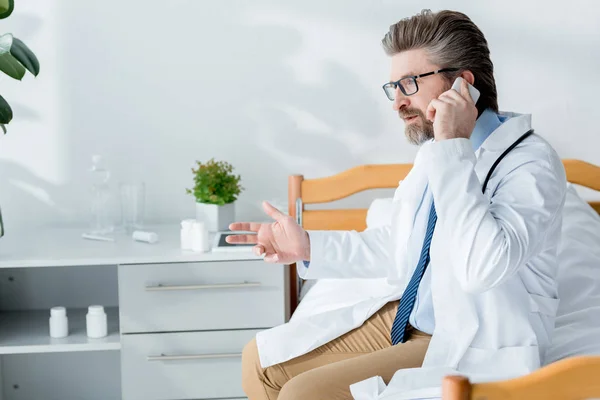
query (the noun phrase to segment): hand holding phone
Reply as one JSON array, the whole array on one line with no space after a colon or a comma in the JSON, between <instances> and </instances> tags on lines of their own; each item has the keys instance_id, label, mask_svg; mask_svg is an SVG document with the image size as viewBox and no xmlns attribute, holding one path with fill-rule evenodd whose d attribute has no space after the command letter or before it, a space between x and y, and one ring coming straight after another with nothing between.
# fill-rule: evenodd
<instances>
[{"instance_id":1,"label":"hand holding phone","mask_svg":"<svg viewBox=\"0 0 600 400\"><path fill-rule=\"evenodd\" d=\"M438 98L431 101L426 111L426 118L433 123L434 136L436 141L457 138L464 138L469 139L471 135L477 119L478 111L474 104L478 101L480 95L479 91L462 78L458 77L454 83L451 89L441 94ZM466 87L474 103L465 100L466 92L463 96Z\"/></svg>"},{"instance_id":2,"label":"hand holding phone","mask_svg":"<svg viewBox=\"0 0 600 400\"><path fill-rule=\"evenodd\" d=\"M476 104L480 96L480 92L473 86L469 83L467 82L469 93L475 104ZM461 77L458 77L453 84L451 89L453 89L459 93L461 93L461 89L462 81L465 80Z\"/></svg>"}]
</instances>

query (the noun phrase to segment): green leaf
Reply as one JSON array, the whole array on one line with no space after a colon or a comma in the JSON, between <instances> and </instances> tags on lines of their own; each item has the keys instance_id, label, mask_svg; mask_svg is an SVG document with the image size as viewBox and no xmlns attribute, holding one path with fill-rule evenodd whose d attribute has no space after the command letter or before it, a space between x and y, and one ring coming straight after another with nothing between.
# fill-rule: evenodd
<instances>
[{"instance_id":1,"label":"green leaf","mask_svg":"<svg viewBox=\"0 0 600 400\"><path fill-rule=\"evenodd\" d=\"M0 19L2 19L6 18L11 15L14 9L14 0L0 0Z\"/></svg>"},{"instance_id":2,"label":"green leaf","mask_svg":"<svg viewBox=\"0 0 600 400\"><path fill-rule=\"evenodd\" d=\"M32 51L20 40L12 36L12 34L7 34L0 36L0 70L15 79L21 80L28 69L35 77L39 74L40 66L38 59Z\"/></svg>"},{"instance_id":3,"label":"green leaf","mask_svg":"<svg viewBox=\"0 0 600 400\"><path fill-rule=\"evenodd\" d=\"M7 34L0 36L0 70L15 79L21 80L24 75L26 71L25 67L16 59L13 56L10 52L13 42L13 38L12 34Z\"/></svg>"},{"instance_id":4,"label":"green leaf","mask_svg":"<svg viewBox=\"0 0 600 400\"><path fill-rule=\"evenodd\" d=\"M13 117L13 113L11 108L7 101L1 96L0 97L0 124L7 124L11 121ZM6 133L5 127L4 129L4 133Z\"/></svg>"},{"instance_id":5,"label":"green leaf","mask_svg":"<svg viewBox=\"0 0 600 400\"><path fill-rule=\"evenodd\" d=\"M40 65L38 60L34 53L20 40L17 38L13 38L13 42L10 50L10 54L21 64L35 76L39 74L40 69Z\"/></svg>"}]
</instances>

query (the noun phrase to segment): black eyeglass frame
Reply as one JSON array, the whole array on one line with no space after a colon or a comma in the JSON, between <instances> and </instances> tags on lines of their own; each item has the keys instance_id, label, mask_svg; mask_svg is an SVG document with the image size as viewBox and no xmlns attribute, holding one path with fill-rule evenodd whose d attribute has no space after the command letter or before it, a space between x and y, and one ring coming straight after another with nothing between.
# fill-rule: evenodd
<instances>
[{"instance_id":1,"label":"black eyeglass frame","mask_svg":"<svg viewBox=\"0 0 600 400\"><path fill-rule=\"evenodd\" d=\"M460 70L460 68L443 68L441 69L422 74L413 76L407 76L402 78L397 81L385 83L382 87L387 97L390 101L394 101L396 99L390 97L386 89L389 85L393 85L394 93L397 88L400 88L400 90L405 96L409 96L413 95L417 93L419 89L418 84L416 79L425 77L444 72L456 72ZM400 82L407 79L412 79L416 89L415 91L409 94L406 92Z\"/></svg>"}]
</instances>

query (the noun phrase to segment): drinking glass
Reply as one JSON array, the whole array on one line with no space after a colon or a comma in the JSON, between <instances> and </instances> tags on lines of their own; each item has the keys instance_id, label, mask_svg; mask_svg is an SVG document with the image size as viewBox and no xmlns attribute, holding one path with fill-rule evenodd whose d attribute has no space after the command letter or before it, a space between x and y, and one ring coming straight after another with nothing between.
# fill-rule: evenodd
<instances>
[{"instance_id":1,"label":"drinking glass","mask_svg":"<svg viewBox=\"0 0 600 400\"><path fill-rule=\"evenodd\" d=\"M142 229L144 221L145 207L145 183L122 182L119 186L121 209L121 225L127 234L131 234L136 230Z\"/></svg>"}]
</instances>

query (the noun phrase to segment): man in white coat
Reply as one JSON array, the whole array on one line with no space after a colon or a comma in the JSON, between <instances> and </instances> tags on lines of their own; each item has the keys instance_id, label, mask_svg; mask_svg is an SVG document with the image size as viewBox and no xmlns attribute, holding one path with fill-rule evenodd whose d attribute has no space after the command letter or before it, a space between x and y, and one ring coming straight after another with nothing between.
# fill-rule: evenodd
<instances>
[{"instance_id":1,"label":"man in white coat","mask_svg":"<svg viewBox=\"0 0 600 400\"><path fill-rule=\"evenodd\" d=\"M506 378L528 373L543 364L545 351L549 344L557 306L557 252L567 180L560 158L547 142L531 131L531 116L499 112L492 64L485 36L465 14L449 11L434 13L426 11L392 25L382 42L391 59L391 79L383 88L406 127L405 132L410 142L420 146L413 168L396 190L390 225L365 231L305 231L291 218L265 203L263 208L275 221L271 223L233 223L230 229L253 231L257 234L229 236L230 242L254 242L256 254L265 254L264 261L284 264L298 262L300 277L307 279L330 278L388 278L372 296L351 304L338 304L329 310L259 333L243 352L243 387L250 400L410 398L439 395L441 378L446 374L459 373L477 380ZM473 103L466 81L480 91L479 101ZM459 91L450 89L457 76L465 79Z\"/></svg>"}]
</instances>

